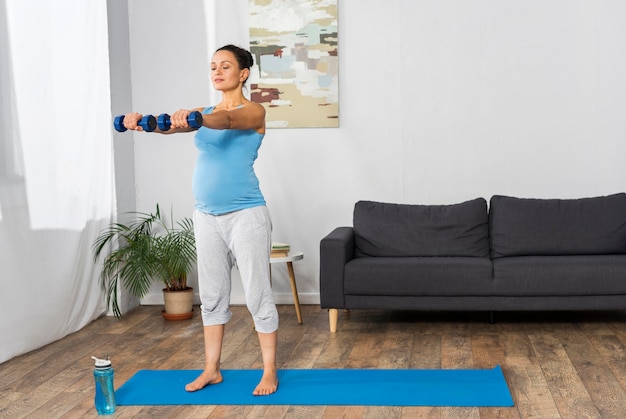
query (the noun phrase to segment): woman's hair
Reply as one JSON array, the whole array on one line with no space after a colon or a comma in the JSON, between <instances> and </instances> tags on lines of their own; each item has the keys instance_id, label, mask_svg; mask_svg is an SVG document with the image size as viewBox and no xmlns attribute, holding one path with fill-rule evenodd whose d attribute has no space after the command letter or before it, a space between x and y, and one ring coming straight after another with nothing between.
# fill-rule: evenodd
<instances>
[{"instance_id":1,"label":"woman's hair","mask_svg":"<svg viewBox=\"0 0 626 419\"><path fill-rule=\"evenodd\" d=\"M224 51L229 51L233 53L238 63L240 70L246 69L250 69L254 63L252 54L247 50L234 45L229 44L222 47L216 50L216 52L226 50ZM243 83L245 84L247 78Z\"/></svg>"}]
</instances>

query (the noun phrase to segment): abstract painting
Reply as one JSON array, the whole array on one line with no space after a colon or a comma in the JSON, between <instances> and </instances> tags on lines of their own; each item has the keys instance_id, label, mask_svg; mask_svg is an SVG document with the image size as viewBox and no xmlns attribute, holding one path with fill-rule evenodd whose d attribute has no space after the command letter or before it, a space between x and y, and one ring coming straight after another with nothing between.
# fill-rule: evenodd
<instances>
[{"instance_id":1,"label":"abstract painting","mask_svg":"<svg viewBox=\"0 0 626 419\"><path fill-rule=\"evenodd\" d=\"M262 104L266 109L267 128L339 127L338 76L338 45L337 0L249 0L250 36L250 50L254 56L255 64L250 78L251 100Z\"/></svg>"}]
</instances>

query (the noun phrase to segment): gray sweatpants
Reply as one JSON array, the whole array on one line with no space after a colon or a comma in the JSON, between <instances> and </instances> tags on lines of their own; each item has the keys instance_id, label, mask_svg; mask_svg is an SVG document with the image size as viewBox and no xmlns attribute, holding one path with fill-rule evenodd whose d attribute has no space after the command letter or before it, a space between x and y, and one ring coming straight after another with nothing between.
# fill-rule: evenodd
<instances>
[{"instance_id":1,"label":"gray sweatpants","mask_svg":"<svg viewBox=\"0 0 626 419\"><path fill-rule=\"evenodd\" d=\"M269 257L271 250L271 218L266 206L255 207L217 216L204 213L196 209L193 215L195 236L198 259L198 276L202 318L204 326L224 324L233 316L229 308L231 288L231 274L235 261L239 270L245 294L246 304L253 318L256 330L262 333L270 333L278 330L278 314L273 299L270 281Z\"/></svg>"}]
</instances>

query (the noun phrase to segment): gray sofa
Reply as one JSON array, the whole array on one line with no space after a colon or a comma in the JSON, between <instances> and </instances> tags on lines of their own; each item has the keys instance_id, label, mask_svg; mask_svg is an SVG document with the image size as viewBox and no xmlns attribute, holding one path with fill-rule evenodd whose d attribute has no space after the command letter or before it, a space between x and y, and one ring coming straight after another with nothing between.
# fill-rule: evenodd
<instances>
[{"instance_id":1,"label":"gray sofa","mask_svg":"<svg viewBox=\"0 0 626 419\"><path fill-rule=\"evenodd\" d=\"M487 311L492 317L495 311L550 310L613 310L626 309L626 193L578 199L526 199L493 195L488 209L486 199L480 198L454 205L409 205L362 201L357 202L354 208L353 227L338 227L320 241L320 291L321 307L329 309L330 330L337 331L337 309L437 310Z\"/></svg>"}]
</instances>

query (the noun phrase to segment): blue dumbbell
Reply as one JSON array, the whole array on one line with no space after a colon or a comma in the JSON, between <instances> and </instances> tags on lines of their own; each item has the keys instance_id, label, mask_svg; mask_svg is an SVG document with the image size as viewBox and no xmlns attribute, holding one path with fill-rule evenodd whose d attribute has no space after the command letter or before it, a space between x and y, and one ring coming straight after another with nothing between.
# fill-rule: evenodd
<instances>
[{"instance_id":1,"label":"blue dumbbell","mask_svg":"<svg viewBox=\"0 0 626 419\"><path fill-rule=\"evenodd\" d=\"M147 132L151 132L155 130L157 126L157 122L155 117L151 115L146 115L140 120L139 124L143 129L143 130ZM119 132L124 132L127 130L123 123L124 119L124 115L120 115L114 118L114 125L115 129Z\"/></svg>"},{"instance_id":2,"label":"blue dumbbell","mask_svg":"<svg viewBox=\"0 0 626 419\"><path fill-rule=\"evenodd\" d=\"M116 116L114 120L114 126L117 132L124 132L127 130L123 123L124 121L124 115L118 115L120 116Z\"/></svg>"},{"instance_id":3,"label":"blue dumbbell","mask_svg":"<svg viewBox=\"0 0 626 419\"><path fill-rule=\"evenodd\" d=\"M193 111L188 115L187 121L190 127L196 129L202 127L203 118L201 113L197 111ZM158 128L162 131L168 131L171 126L170 115L166 114L160 114L157 120L157 124Z\"/></svg>"},{"instance_id":4,"label":"blue dumbbell","mask_svg":"<svg viewBox=\"0 0 626 419\"><path fill-rule=\"evenodd\" d=\"M170 115L169 115L165 113L158 116L157 123L158 128L162 131L167 131L169 130L171 126Z\"/></svg>"},{"instance_id":5,"label":"blue dumbbell","mask_svg":"<svg viewBox=\"0 0 626 419\"><path fill-rule=\"evenodd\" d=\"M147 116L143 116L139 124L143 129L143 130L147 132L151 132L155 130L157 126L156 118L154 116L150 115L145 115Z\"/></svg>"}]
</instances>

